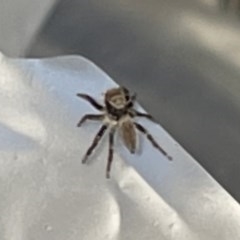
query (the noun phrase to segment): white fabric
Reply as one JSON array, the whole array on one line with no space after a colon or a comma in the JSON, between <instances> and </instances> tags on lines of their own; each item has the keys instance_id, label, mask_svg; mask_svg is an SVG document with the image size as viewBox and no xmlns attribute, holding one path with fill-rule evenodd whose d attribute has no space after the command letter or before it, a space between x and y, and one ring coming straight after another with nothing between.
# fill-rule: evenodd
<instances>
[{"instance_id":1,"label":"white fabric","mask_svg":"<svg viewBox=\"0 0 240 240\"><path fill-rule=\"evenodd\" d=\"M140 120L149 130L161 145L173 158L172 162L167 161L142 135L139 139L140 145L136 155L131 155L124 147L118 136L116 140L114 159L111 174L111 179L107 180L105 174L108 144L106 136L97 150L89 159L89 164L83 166L80 161L101 124L96 122L87 122L80 129L75 126L83 114L98 112L85 101L75 96L79 92L90 94L100 102L103 98L103 92L116 85L108 76L93 64L82 57L70 56L39 60L11 59L0 56L0 183L0 239L5 240L97 240L114 239L133 240L159 239L198 240L240 240L240 206L221 186L158 125L145 120Z\"/></svg>"}]
</instances>

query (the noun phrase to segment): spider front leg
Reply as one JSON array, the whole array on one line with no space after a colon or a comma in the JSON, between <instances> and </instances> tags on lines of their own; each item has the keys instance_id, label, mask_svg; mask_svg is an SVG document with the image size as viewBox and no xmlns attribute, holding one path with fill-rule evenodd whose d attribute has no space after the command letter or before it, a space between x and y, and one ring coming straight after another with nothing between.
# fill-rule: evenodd
<instances>
[{"instance_id":1,"label":"spider front leg","mask_svg":"<svg viewBox=\"0 0 240 240\"><path fill-rule=\"evenodd\" d=\"M166 151L161 148L163 147L160 147L158 143L157 143L153 137L141 124L134 122L135 125L137 129L145 135L146 135L147 139L151 142L153 146L157 148L162 154L168 158L168 160L172 160L172 157L168 155Z\"/></svg>"},{"instance_id":2,"label":"spider front leg","mask_svg":"<svg viewBox=\"0 0 240 240\"><path fill-rule=\"evenodd\" d=\"M114 148L114 140L115 128L113 128L110 130L109 137L109 148L108 159L106 171L106 178L110 178L110 174L111 166L113 158L114 151L113 146Z\"/></svg>"},{"instance_id":3,"label":"spider front leg","mask_svg":"<svg viewBox=\"0 0 240 240\"><path fill-rule=\"evenodd\" d=\"M98 121L103 119L104 118L104 114L87 114L83 116L80 120L77 125L77 127L79 127L87 120L94 120Z\"/></svg>"},{"instance_id":4,"label":"spider front leg","mask_svg":"<svg viewBox=\"0 0 240 240\"><path fill-rule=\"evenodd\" d=\"M83 159L82 158L82 163L86 163L87 159L91 154L94 149L95 149L98 144L100 140L103 136L108 126L107 125L103 125L98 132L95 137L91 145L87 151Z\"/></svg>"},{"instance_id":5,"label":"spider front leg","mask_svg":"<svg viewBox=\"0 0 240 240\"><path fill-rule=\"evenodd\" d=\"M90 96L86 94L78 93L77 96L84 99L85 100L89 102L92 106L101 111L104 110L104 107L100 104L94 99Z\"/></svg>"}]
</instances>

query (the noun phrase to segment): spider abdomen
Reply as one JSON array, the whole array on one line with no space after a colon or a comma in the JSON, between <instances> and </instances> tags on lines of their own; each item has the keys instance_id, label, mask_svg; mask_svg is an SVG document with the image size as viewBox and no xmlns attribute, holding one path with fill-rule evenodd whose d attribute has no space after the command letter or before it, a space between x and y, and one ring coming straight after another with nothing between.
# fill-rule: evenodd
<instances>
[{"instance_id":1,"label":"spider abdomen","mask_svg":"<svg viewBox=\"0 0 240 240\"><path fill-rule=\"evenodd\" d=\"M135 127L132 121L128 120L121 122L120 129L122 138L125 145L131 153L135 153L136 147L136 132Z\"/></svg>"}]
</instances>

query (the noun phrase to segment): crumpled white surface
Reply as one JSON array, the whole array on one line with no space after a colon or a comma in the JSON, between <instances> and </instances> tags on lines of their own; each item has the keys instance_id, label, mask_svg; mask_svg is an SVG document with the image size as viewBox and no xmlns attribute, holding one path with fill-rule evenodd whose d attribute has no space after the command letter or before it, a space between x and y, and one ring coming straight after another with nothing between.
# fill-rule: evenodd
<instances>
[{"instance_id":1,"label":"crumpled white surface","mask_svg":"<svg viewBox=\"0 0 240 240\"><path fill-rule=\"evenodd\" d=\"M105 179L105 171L107 156L107 142L105 137L87 165L81 165L81 159L101 124L89 121L80 128L76 128L76 123L85 113L96 112L88 103L76 97L77 92L87 93L102 101L104 91L116 85L108 76L93 64L82 57L70 56L38 60L10 59L0 55L0 62L0 193L0 240L64 240L139 239L164 239L193 240L197 239L212 240L240 240L240 206L221 186L158 125L145 120L140 120L174 159L172 162L167 161L144 137L140 136L140 149L136 155L131 155L124 147L119 138L116 140L114 160L110 180Z\"/></svg>"}]
</instances>

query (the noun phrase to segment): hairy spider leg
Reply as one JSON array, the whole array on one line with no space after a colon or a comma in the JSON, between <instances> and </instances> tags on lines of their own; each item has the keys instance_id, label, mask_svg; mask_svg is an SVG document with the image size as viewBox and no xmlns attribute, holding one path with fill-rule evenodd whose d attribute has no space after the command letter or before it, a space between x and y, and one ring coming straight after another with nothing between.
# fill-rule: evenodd
<instances>
[{"instance_id":1,"label":"hairy spider leg","mask_svg":"<svg viewBox=\"0 0 240 240\"><path fill-rule=\"evenodd\" d=\"M136 99L136 94L133 95L129 97L131 98L127 101L126 106L128 108L132 108Z\"/></svg>"},{"instance_id":2,"label":"hairy spider leg","mask_svg":"<svg viewBox=\"0 0 240 240\"><path fill-rule=\"evenodd\" d=\"M133 102L136 101L137 95L135 92L131 97L131 101Z\"/></svg>"},{"instance_id":3,"label":"hairy spider leg","mask_svg":"<svg viewBox=\"0 0 240 240\"><path fill-rule=\"evenodd\" d=\"M106 171L106 178L110 178L110 174L111 166L113 158L114 151L113 147L114 149L114 140L115 128L112 128L109 134L109 148L108 159Z\"/></svg>"},{"instance_id":4,"label":"hairy spider leg","mask_svg":"<svg viewBox=\"0 0 240 240\"><path fill-rule=\"evenodd\" d=\"M157 148L164 156L167 156L165 157L169 159L167 160L172 160L172 157L168 155L166 151L161 148L163 147L160 147L158 143L157 143L153 137L141 124L134 122L135 125L137 129L145 135L146 135L147 139L151 142L153 146Z\"/></svg>"},{"instance_id":5,"label":"hairy spider leg","mask_svg":"<svg viewBox=\"0 0 240 240\"><path fill-rule=\"evenodd\" d=\"M80 120L77 125L77 127L79 127L87 120L97 120L95 121L102 120L104 118L104 114L87 114L83 116Z\"/></svg>"},{"instance_id":6,"label":"hairy spider leg","mask_svg":"<svg viewBox=\"0 0 240 240\"><path fill-rule=\"evenodd\" d=\"M95 149L98 144L100 140L103 136L108 126L106 125L102 125L100 129L96 135L91 145L88 149L83 159L82 158L82 163L86 163L87 159L91 154L94 149Z\"/></svg>"},{"instance_id":7,"label":"hairy spider leg","mask_svg":"<svg viewBox=\"0 0 240 240\"><path fill-rule=\"evenodd\" d=\"M101 111L104 110L104 107L100 104L94 99L90 96L86 94L84 94L78 93L77 96L84 99L85 100L89 102L92 106Z\"/></svg>"},{"instance_id":8,"label":"hairy spider leg","mask_svg":"<svg viewBox=\"0 0 240 240\"><path fill-rule=\"evenodd\" d=\"M146 113L142 113L134 109L133 112L133 116L142 117L144 117L150 120L155 122L155 120L152 115Z\"/></svg>"}]
</instances>

